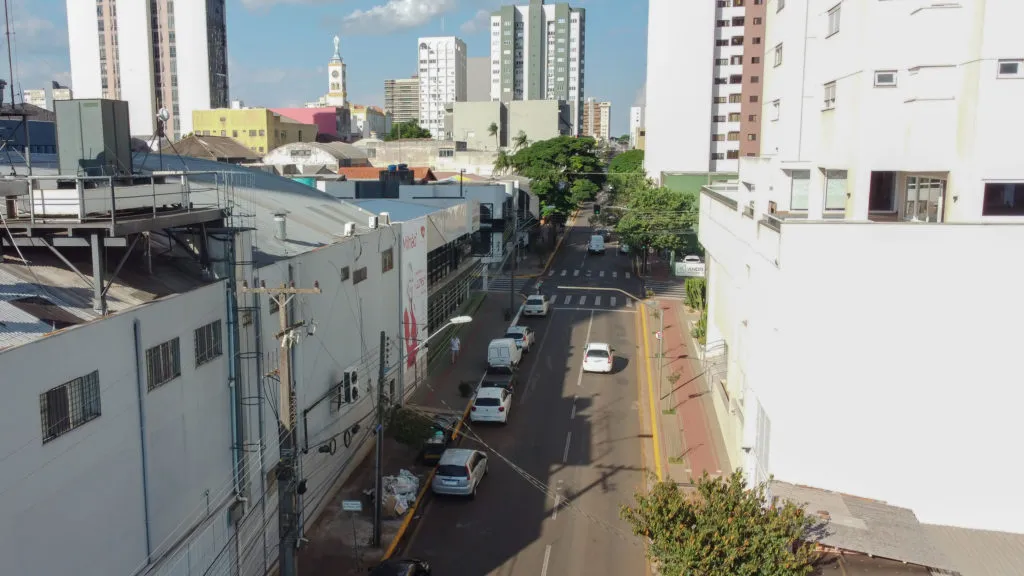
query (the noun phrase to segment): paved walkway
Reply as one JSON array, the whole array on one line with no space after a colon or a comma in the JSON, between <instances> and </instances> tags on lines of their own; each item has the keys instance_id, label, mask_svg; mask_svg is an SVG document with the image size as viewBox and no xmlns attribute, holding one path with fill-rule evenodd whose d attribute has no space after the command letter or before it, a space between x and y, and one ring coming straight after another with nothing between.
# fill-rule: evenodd
<instances>
[{"instance_id":1,"label":"paved walkway","mask_svg":"<svg viewBox=\"0 0 1024 576\"><path fill-rule=\"evenodd\" d=\"M374 457L371 449L337 493L315 524L304 536L310 541L299 551L299 571L306 574L329 574L333 576L365 576L368 569L378 561L385 550L367 548L372 532L372 503L362 495L363 490L373 487ZM450 365L447 352L432 365L428 381L412 393L408 405L421 407L425 411L449 411L463 413L468 401L459 394L458 387L462 380L478 382L486 363L486 348L491 339L502 336L508 323L502 319L507 302L499 298L485 297L479 308L471 314L475 320L461 329L462 356L455 365ZM404 467L420 477L421 489L430 469L416 462L417 450L403 445L389 437L384 439L384 475L395 475ZM382 542L386 549L398 532L404 518L386 519L382 526ZM363 500L363 512L354 516L341 510L341 500Z\"/></svg>"},{"instance_id":2,"label":"paved walkway","mask_svg":"<svg viewBox=\"0 0 1024 576\"><path fill-rule=\"evenodd\" d=\"M659 391L660 407L657 411L664 447L664 458L668 477L679 483L688 483L705 471L713 475L727 474L731 471L718 423L710 398L705 397L708 390L685 317L682 303L677 300L658 300L657 310L664 315L664 327L663 358L658 359L658 341L651 338L652 353L655 357L652 367L656 383L660 361L663 375ZM651 314L648 318L648 327L652 332L658 330L661 321Z\"/></svg>"}]
</instances>

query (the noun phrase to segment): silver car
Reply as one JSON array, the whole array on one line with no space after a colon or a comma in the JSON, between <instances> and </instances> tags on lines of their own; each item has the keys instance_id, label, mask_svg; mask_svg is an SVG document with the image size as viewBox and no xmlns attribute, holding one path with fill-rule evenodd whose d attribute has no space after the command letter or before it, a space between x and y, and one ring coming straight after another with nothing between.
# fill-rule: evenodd
<instances>
[{"instance_id":1,"label":"silver car","mask_svg":"<svg viewBox=\"0 0 1024 576\"><path fill-rule=\"evenodd\" d=\"M475 497L479 483L487 472L487 455L479 450L450 448L443 453L438 464L431 486L433 493L438 494Z\"/></svg>"}]
</instances>

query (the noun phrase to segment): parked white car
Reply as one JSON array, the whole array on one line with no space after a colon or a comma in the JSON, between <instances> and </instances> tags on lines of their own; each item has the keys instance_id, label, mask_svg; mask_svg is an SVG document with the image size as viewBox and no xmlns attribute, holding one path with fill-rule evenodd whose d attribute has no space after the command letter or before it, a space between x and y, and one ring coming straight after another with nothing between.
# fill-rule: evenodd
<instances>
[{"instance_id":1,"label":"parked white car","mask_svg":"<svg viewBox=\"0 0 1024 576\"><path fill-rule=\"evenodd\" d=\"M517 346L525 353L529 352L535 342L535 331L528 326L509 326L506 331L505 338L510 338L515 340Z\"/></svg>"},{"instance_id":2,"label":"parked white car","mask_svg":"<svg viewBox=\"0 0 1024 576\"><path fill-rule=\"evenodd\" d=\"M544 295L530 295L527 299L523 309L523 316L546 316L550 310L550 300Z\"/></svg>"},{"instance_id":3,"label":"parked white car","mask_svg":"<svg viewBox=\"0 0 1024 576\"><path fill-rule=\"evenodd\" d=\"M614 352L610 345L605 343L591 343L586 346L584 353L583 368L583 372L611 373L614 365Z\"/></svg>"},{"instance_id":4,"label":"parked white car","mask_svg":"<svg viewBox=\"0 0 1024 576\"><path fill-rule=\"evenodd\" d=\"M700 256L694 255L688 255L684 257L682 261L686 263L704 263Z\"/></svg>"},{"instance_id":5,"label":"parked white car","mask_svg":"<svg viewBox=\"0 0 1024 576\"><path fill-rule=\"evenodd\" d=\"M470 422L498 422L503 424L507 423L508 416L512 402L512 392L503 387L489 387L485 388L479 388L470 411Z\"/></svg>"},{"instance_id":6,"label":"parked white car","mask_svg":"<svg viewBox=\"0 0 1024 576\"><path fill-rule=\"evenodd\" d=\"M441 456L431 486L433 492L439 494L475 497L479 483L487 473L487 455L482 451L467 449L448 448Z\"/></svg>"}]
</instances>

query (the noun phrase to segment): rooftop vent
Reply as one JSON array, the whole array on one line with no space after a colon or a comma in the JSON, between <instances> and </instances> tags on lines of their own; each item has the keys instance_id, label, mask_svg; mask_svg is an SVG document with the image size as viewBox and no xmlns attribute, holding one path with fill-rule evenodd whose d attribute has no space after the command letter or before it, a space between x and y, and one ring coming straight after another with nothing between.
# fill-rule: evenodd
<instances>
[{"instance_id":1,"label":"rooftop vent","mask_svg":"<svg viewBox=\"0 0 1024 576\"><path fill-rule=\"evenodd\" d=\"M355 223L351 222L347 222L344 226L344 236L349 237L353 236L355 233Z\"/></svg>"},{"instance_id":2,"label":"rooftop vent","mask_svg":"<svg viewBox=\"0 0 1024 576\"><path fill-rule=\"evenodd\" d=\"M279 212L274 214L275 232L275 238L282 241L287 240L287 220L285 212Z\"/></svg>"},{"instance_id":3,"label":"rooftop vent","mask_svg":"<svg viewBox=\"0 0 1024 576\"><path fill-rule=\"evenodd\" d=\"M381 225L387 226L391 224L390 216L389 212L381 212L379 216Z\"/></svg>"}]
</instances>

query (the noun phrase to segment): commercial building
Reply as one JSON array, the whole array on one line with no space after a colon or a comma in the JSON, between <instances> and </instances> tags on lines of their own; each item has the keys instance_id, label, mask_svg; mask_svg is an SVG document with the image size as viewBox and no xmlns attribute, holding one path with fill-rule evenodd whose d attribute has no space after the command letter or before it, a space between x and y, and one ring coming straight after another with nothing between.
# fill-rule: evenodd
<instances>
[{"instance_id":1,"label":"commercial building","mask_svg":"<svg viewBox=\"0 0 1024 576\"><path fill-rule=\"evenodd\" d=\"M47 102L46 91L45 89L27 89L23 91L23 102L40 108L51 109Z\"/></svg>"},{"instance_id":2,"label":"commercial building","mask_svg":"<svg viewBox=\"0 0 1024 576\"><path fill-rule=\"evenodd\" d=\"M410 79L393 79L385 80L385 110L390 111L393 117L393 122L402 123L412 120L420 121L420 83L417 75L413 75Z\"/></svg>"},{"instance_id":3,"label":"commercial building","mask_svg":"<svg viewBox=\"0 0 1024 576\"><path fill-rule=\"evenodd\" d=\"M593 98L588 98L584 104L582 136L586 136L591 137L599 141L607 141L610 136L610 128L611 102L601 102L597 101Z\"/></svg>"},{"instance_id":4,"label":"commercial building","mask_svg":"<svg viewBox=\"0 0 1024 576\"><path fill-rule=\"evenodd\" d=\"M430 132L435 139L444 140L451 138L445 129L445 109L450 103L466 101L467 81L467 57L465 43L456 36L422 38L418 40L417 52L419 65L418 71L419 87L419 125Z\"/></svg>"},{"instance_id":5,"label":"commercial building","mask_svg":"<svg viewBox=\"0 0 1024 576\"><path fill-rule=\"evenodd\" d=\"M491 16L491 99L506 102L517 100L561 100L569 103L572 123L572 135L579 135L582 129L583 105L585 89L585 56L586 10L563 3L545 5L543 0L532 0L525 6L503 6Z\"/></svg>"},{"instance_id":6,"label":"commercial building","mask_svg":"<svg viewBox=\"0 0 1024 576\"><path fill-rule=\"evenodd\" d=\"M757 156L758 135L764 50L764 23L766 3L737 0L698 2L680 2L673 0L651 0L649 5L648 48L645 113L647 134L645 168L649 176L660 183L664 172L736 174L740 156Z\"/></svg>"},{"instance_id":7,"label":"commercial building","mask_svg":"<svg viewBox=\"0 0 1024 576\"><path fill-rule=\"evenodd\" d=\"M263 155L282 145L294 142L315 142L318 129L316 125L300 123L265 108L255 108L233 109L222 108L213 110L193 110L193 123L195 133L201 135L226 136L236 139L252 151Z\"/></svg>"},{"instance_id":8,"label":"commercial building","mask_svg":"<svg viewBox=\"0 0 1024 576\"><path fill-rule=\"evenodd\" d=\"M511 147L517 137L523 134L530 143L571 134L571 123L570 108L565 102L553 100L503 102L493 101L455 103L451 113L452 135L458 142L464 142L469 150L496 150L502 147ZM492 135L490 129L493 124L498 127L497 133Z\"/></svg>"},{"instance_id":9,"label":"commercial building","mask_svg":"<svg viewBox=\"0 0 1024 576\"><path fill-rule=\"evenodd\" d=\"M262 164L273 167L278 174L290 176L297 175L337 174L340 168L369 166L369 162L363 149L341 142L295 142L276 147L262 158Z\"/></svg>"},{"instance_id":10,"label":"commercial building","mask_svg":"<svg viewBox=\"0 0 1024 576\"><path fill-rule=\"evenodd\" d=\"M405 164L412 166L428 167L435 171L459 172L464 171L469 174L488 176L492 175L494 162L497 155L496 150L477 150L469 149L464 142L427 139L411 139L387 141L367 137L352 144L365 151L370 163L377 167Z\"/></svg>"},{"instance_id":11,"label":"commercial building","mask_svg":"<svg viewBox=\"0 0 1024 576\"><path fill-rule=\"evenodd\" d=\"M1024 304L1018 296L1024 277L1024 261L1006 248L1024 243L1024 166L1012 136L1024 130L1024 117L1004 112L1024 97L1024 51L1015 25L1024 8L1014 0L973 1L929 7L893 2L836 3L828 0L769 1L763 100L761 157L740 157L738 182L706 186L700 197L699 240L706 250L708 293L707 346L703 353L710 392L732 462L740 462L754 481L772 475L782 481L878 499L910 509L925 523L1024 533L1024 496L1019 489L1020 460L1007 457L1007 442L1024 436L1024 424L1018 414L1024 395L1015 378ZM953 454L959 471L985 470L983 477L948 472Z\"/></svg>"},{"instance_id":12,"label":"commercial building","mask_svg":"<svg viewBox=\"0 0 1024 576\"><path fill-rule=\"evenodd\" d=\"M352 129L351 110L347 105L343 107L315 107L293 108L271 108L270 110L284 117L300 123L317 125L317 140L325 142L338 141L350 141Z\"/></svg>"},{"instance_id":13,"label":"commercial building","mask_svg":"<svg viewBox=\"0 0 1024 576\"><path fill-rule=\"evenodd\" d=\"M390 112L387 112L375 106L350 105L351 120L351 133L355 139L362 138L367 138L372 136L383 137L390 133L393 117Z\"/></svg>"},{"instance_id":14,"label":"commercial building","mask_svg":"<svg viewBox=\"0 0 1024 576\"><path fill-rule=\"evenodd\" d=\"M192 131L193 110L228 107L228 77L226 45L225 0L156 0L149 2L117 2L110 0L91 2L67 0L67 9L72 85L78 98L102 98L126 100L130 105L130 124L132 133L148 137L157 132L157 113L165 108L170 116L164 127L168 137L175 140Z\"/></svg>"},{"instance_id":15,"label":"commercial building","mask_svg":"<svg viewBox=\"0 0 1024 576\"><path fill-rule=\"evenodd\" d=\"M466 101L471 102L487 101L491 99L491 62L489 57L476 57L474 58L467 58L467 92Z\"/></svg>"},{"instance_id":16,"label":"commercial building","mask_svg":"<svg viewBox=\"0 0 1024 576\"><path fill-rule=\"evenodd\" d=\"M640 132L644 130L644 106L633 106L630 111L629 126L629 146L633 149L639 149L639 140Z\"/></svg>"}]
</instances>

